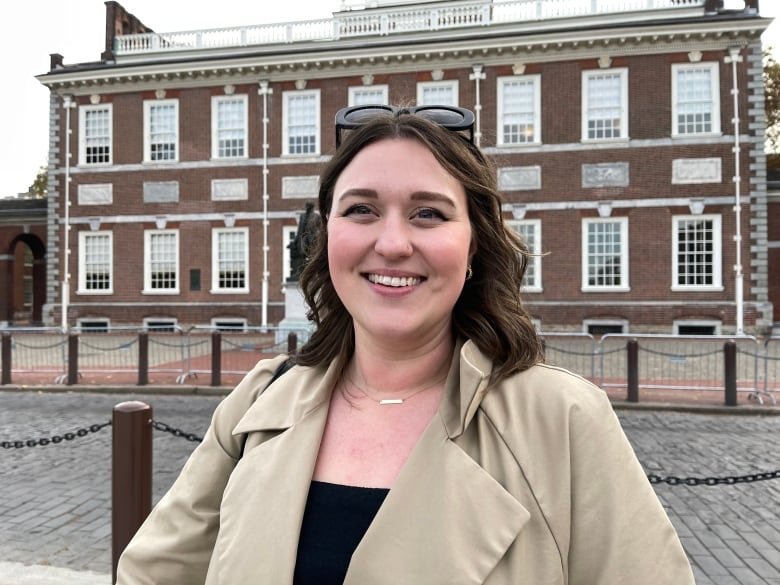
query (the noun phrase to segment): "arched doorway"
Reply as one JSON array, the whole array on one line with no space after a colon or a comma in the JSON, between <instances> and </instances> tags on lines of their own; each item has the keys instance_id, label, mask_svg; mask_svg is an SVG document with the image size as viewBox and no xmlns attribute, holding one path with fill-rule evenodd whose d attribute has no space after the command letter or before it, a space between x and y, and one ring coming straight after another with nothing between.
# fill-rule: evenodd
<instances>
[{"instance_id":1,"label":"arched doorway","mask_svg":"<svg viewBox=\"0 0 780 585\"><path fill-rule=\"evenodd\" d=\"M15 326L34 325L42 325L42 310L45 300L45 276L46 272L45 259L45 246L39 237L30 233L25 233L19 235L11 240L8 252L7 274L8 292L5 311L9 323Z\"/></svg>"}]
</instances>

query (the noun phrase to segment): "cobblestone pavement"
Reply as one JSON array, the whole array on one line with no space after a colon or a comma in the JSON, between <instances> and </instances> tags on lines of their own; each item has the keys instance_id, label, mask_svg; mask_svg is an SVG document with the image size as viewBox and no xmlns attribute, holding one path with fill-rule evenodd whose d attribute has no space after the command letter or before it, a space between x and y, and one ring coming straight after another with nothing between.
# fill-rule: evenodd
<instances>
[{"instance_id":1,"label":"cobblestone pavement","mask_svg":"<svg viewBox=\"0 0 780 585\"><path fill-rule=\"evenodd\" d=\"M105 574L108 585L111 571L111 427L54 445L0 449L0 585L5 585L3 567L26 565L49 566L89 572L94 583L94 573ZM659 484L655 487L681 537L693 565L699 585L780 585L780 479L732 485L700 486ZM737 476L779 469L780 416L690 413L673 411L618 409L618 415L648 474L684 477ZM113 406L126 400L140 400L153 406L153 418L191 434L203 435L220 396L16 391L0 391L0 441L16 441L61 435L111 420ZM171 484L196 443L159 431L154 433L153 486L155 503Z\"/></svg>"}]
</instances>

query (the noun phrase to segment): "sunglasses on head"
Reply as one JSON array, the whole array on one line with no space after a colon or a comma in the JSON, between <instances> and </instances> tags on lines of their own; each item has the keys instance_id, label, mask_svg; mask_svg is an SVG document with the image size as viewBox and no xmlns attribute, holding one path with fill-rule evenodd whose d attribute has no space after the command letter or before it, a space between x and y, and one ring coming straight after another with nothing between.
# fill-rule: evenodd
<instances>
[{"instance_id":1,"label":"sunglasses on head","mask_svg":"<svg viewBox=\"0 0 780 585\"><path fill-rule=\"evenodd\" d=\"M470 143L474 144L474 124L475 118L473 112L467 109L453 106L437 105L426 105L414 107L398 107L387 105L359 105L342 108L336 113L336 147L340 147L342 131L355 129L382 115L390 115L405 114L423 117L449 130L458 132L465 131L469 132L468 139Z\"/></svg>"}]
</instances>

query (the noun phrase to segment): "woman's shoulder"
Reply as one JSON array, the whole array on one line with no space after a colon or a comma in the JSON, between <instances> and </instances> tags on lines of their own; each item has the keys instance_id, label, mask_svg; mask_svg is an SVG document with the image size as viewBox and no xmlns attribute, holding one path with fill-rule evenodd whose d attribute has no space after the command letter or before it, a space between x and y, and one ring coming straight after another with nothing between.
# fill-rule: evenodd
<instances>
[{"instance_id":1,"label":"woman's shoulder","mask_svg":"<svg viewBox=\"0 0 780 585\"><path fill-rule=\"evenodd\" d=\"M546 364L538 364L509 377L492 387L483 400L483 408L489 411L500 411L510 418L523 418L530 416L548 420L555 419L568 419L576 414L603 413L607 410L611 410L611 404L605 391L589 380L582 376L566 369Z\"/></svg>"}]
</instances>

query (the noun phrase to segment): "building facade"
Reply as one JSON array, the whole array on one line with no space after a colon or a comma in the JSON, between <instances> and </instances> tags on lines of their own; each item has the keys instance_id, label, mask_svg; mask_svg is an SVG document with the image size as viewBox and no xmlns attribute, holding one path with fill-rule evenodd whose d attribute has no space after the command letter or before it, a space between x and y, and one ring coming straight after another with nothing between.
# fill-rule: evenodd
<instances>
[{"instance_id":1,"label":"building facade","mask_svg":"<svg viewBox=\"0 0 780 585\"><path fill-rule=\"evenodd\" d=\"M69 326L157 325L271 326L284 320L289 246L306 203L317 200L318 174L335 150L334 115L344 105L370 103L459 105L476 111L475 140L495 164L506 216L535 252L522 286L530 312L544 331L699 333L770 332L778 287L770 284L769 221L773 199L767 195L761 34L771 21L760 16L758 0L747 0L736 9L720 0L459 0L419 2L373 2L371 7L344 6L329 19L180 33L155 33L115 2L107 2L106 46L99 62L68 65L53 53L50 71L37 78L52 91L47 280L44 320Z\"/></svg>"}]
</instances>

